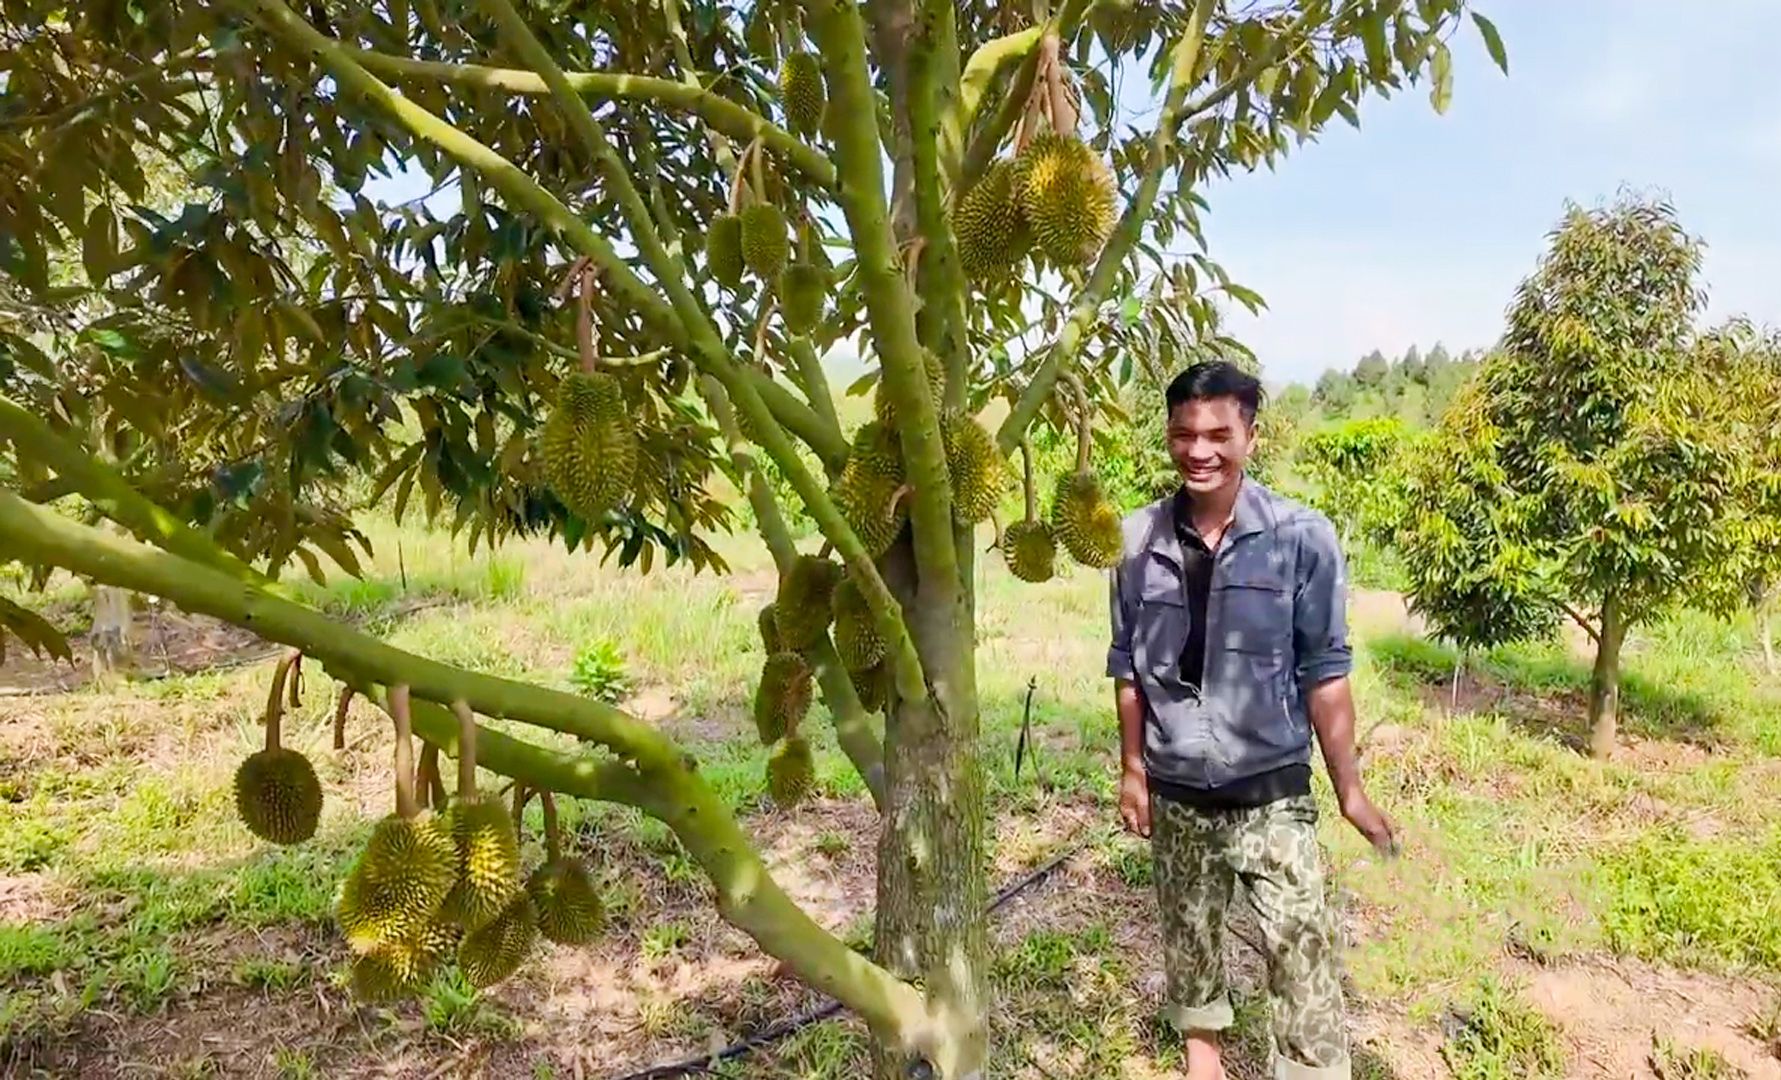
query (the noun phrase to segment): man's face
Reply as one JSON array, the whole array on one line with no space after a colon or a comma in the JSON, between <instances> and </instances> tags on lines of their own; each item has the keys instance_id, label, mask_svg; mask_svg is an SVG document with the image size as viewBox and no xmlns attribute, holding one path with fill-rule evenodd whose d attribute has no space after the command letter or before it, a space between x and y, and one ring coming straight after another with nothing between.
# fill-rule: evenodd
<instances>
[{"instance_id":1,"label":"man's face","mask_svg":"<svg viewBox=\"0 0 1781 1080\"><path fill-rule=\"evenodd\" d=\"M1167 433L1169 453L1189 492L1200 494L1215 492L1237 482L1255 445L1254 425L1246 421L1235 397L1220 398L1190 400L1175 407L1168 418Z\"/></svg>"}]
</instances>

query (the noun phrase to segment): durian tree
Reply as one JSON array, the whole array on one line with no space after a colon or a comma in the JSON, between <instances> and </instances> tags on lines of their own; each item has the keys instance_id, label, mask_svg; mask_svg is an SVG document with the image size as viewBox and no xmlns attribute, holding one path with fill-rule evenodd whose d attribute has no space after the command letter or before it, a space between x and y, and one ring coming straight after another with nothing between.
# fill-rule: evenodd
<instances>
[{"instance_id":1,"label":"durian tree","mask_svg":"<svg viewBox=\"0 0 1781 1080\"><path fill-rule=\"evenodd\" d=\"M664 821L709 875L723 916L870 1026L880 1075L977 1077L987 1062L985 797L974 667L976 535L1019 472L1025 513L1000 539L1021 577L1048 577L1065 558L1103 568L1118 555L1117 519L1094 472L1094 429L1109 422L1131 324L1118 310L1167 284L1169 356L1206 349L1221 300L1255 304L1199 244L1208 181L1273 163L1338 117L1356 125L1363 98L1415 89L1445 109L1464 0L1341 0L941 4L928 1L550 4L519 0L96 0L0 0L0 286L68 310L60 327L0 326L0 558L156 595L288 645L391 716L395 803L341 889L339 917L366 997L403 992L450 955L481 984L511 973L537 938L583 941L599 923L584 872L558 852L520 887L508 811L476 793L477 770L512 778L520 795L624 802ZM368 480L371 505L448 520L469 546L546 533L645 573L659 561L723 570L707 538L731 524L725 482L741 489L780 572L755 710L775 803L795 803L811 786L805 724L817 692L882 813L875 952L864 958L819 926L776 885L746 834L685 753L657 729L606 704L453 667L393 648L293 600L281 571L359 570L352 484ZM266 748L239 778L243 817L270 841L296 840L313 826L309 780L281 745L272 706ZM1014 458L1036 426L1074 439L1079 452L1044 513ZM845 430L823 359L840 349L868 358L874 421ZM198 193L174 215L143 204L144 162L171 162ZM821 535L819 550L797 549L761 463L770 462ZM55 645L55 629L13 604L0 622L27 645ZM397 204L372 195L393 174L424 180L422 196ZM510 731L575 735L573 753ZM1503 48L1488 20L1471 22L1500 66ZM48 269L76 252L83 273L64 283ZM441 777L441 756L460 762L455 794Z\"/></svg>"}]
</instances>

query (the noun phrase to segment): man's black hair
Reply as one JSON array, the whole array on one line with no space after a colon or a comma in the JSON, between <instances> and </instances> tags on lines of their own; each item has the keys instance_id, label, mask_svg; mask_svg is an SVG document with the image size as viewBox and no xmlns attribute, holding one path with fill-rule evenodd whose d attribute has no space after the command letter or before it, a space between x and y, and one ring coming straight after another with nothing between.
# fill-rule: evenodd
<instances>
[{"instance_id":1,"label":"man's black hair","mask_svg":"<svg viewBox=\"0 0 1781 1080\"><path fill-rule=\"evenodd\" d=\"M1245 422L1253 424L1264 399L1264 391L1259 380L1241 368L1227 361L1215 360L1196 363L1176 376L1166 389L1166 414L1171 415L1178 406L1190 401L1231 397L1236 399Z\"/></svg>"}]
</instances>

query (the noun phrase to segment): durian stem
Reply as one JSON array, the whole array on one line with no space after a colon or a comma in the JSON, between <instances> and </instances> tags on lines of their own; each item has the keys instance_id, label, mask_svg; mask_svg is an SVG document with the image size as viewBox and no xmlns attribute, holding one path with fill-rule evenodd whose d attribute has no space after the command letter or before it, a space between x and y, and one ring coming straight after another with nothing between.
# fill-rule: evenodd
<instances>
[{"instance_id":1,"label":"durian stem","mask_svg":"<svg viewBox=\"0 0 1781 1080\"><path fill-rule=\"evenodd\" d=\"M758 138L746 144L731 181L728 202L728 212L732 215L739 214L743 201L742 197L747 184L748 164L760 145Z\"/></svg>"},{"instance_id":2,"label":"durian stem","mask_svg":"<svg viewBox=\"0 0 1781 1080\"><path fill-rule=\"evenodd\" d=\"M294 656L298 654L284 656L276 665L263 718L265 733L265 749L270 751L280 749L280 731L286 682Z\"/></svg>"},{"instance_id":3,"label":"durian stem","mask_svg":"<svg viewBox=\"0 0 1781 1080\"><path fill-rule=\"evenodd\" d=\"M349 685L343 685L336 701L333 722L333 748L338 751L346 748L345 732L349 709L355 690Z\"/></svg>"},{"instance_id":4,"label":"durian stem","mask_svg":"<svg viewBox=\"0 0 1781 1080\"><path fill-rule=\"evenodd\" d=\"M303 656L300 650L291 655L291 671L289 685L288 706L292 709L301 708L300 691L302 680L302 668Z\"/></svg>"},{"instance_id":5,"label":"durian stem","mask_svg":"<svg viewBox=\"0 0 1781 1080\"><path fill-rule=\"evenodd\" d=\"M443 808L444 800L433 800L433 783L438 774L439 750L437 746L429 742L423 742L416 771L416 793L417 801L422 808L434 807Z\"/></svg>"},{"instance_id":6,"label":"durian stem","mask_svg":"<svg viewBox=\"0 0 1781 1080\"><path fill-rule=\"evenodd\" d=\"M579 363L584 374L598 371L599 357L593 328L592 309L594 291L591 267L584 264L579 274L576 329Z\"/></svg>"},{"instance_id":7,"label":"durian stem","mask_svg":"<svg viewBox=\"0 0 1781 1080\"><path fill-rule=\"evenodd\" d=\"M1077 431L1077 457L1076 468L1079 473L1088 470L1091 461L1092 441L1092 422L1089 400L1082 382L1078 376L1073 373L1064 373L1059 376L1060 380L1066 381L1073 393Z\"/></svg>"},{"instance_id":8,"label":"durian stem","mask_svg":"<svg viewBox=\"0 0 1781 1080\"><path fill-rule=\"evenodd\" d=\"M523 815L526 804L530 801L533 793L532 789L523 782L516 781L513 785L511 818L515 826L516 834L523 834Z\"/></svg>"},{"instance_id":9,"label":"durian stem","mask_svg":"<svg viewBox=\"0 0 1781 1080\"><path fill-rule=\"evenodd\" d=\"M1054 19L1045 25L1021 33L1033 35L1018 47L1025 50L1024 58L995 113L970 142L960 169L961 188L967 188L987 170L1009 131L1027 110L1040 67L1040 51L1038 47L1045 33L1054 32L1064 42L1072 41L1085 15L1095 4L1096 0L1066 0ZM968 129L972 118L967 117L961 126ZM980 53L992 46L993 42L980 48ZM968 69L976 63L975 55ZM967 87L965 100L969 100Z\"/></svg>"},{"instance_id":10,"label":"durian stem","mask_svg":"<svg viewBox=\"0 0 1781 1080\"><path fill-rule=\"evenodd\" d=\"M953 107L949 112L943 132L943 159L956 190L963 186L960 181L963 133L975 123L977 111L989 86L1007 65L1026 56L1038 41L1044 28L1035 26L986 42L975 50L966 63Z\"/></svg>"},{"instance_id":11,"label":"durian stem","mask_svg":"<svg viewBox=\"0 0 1781 1080\"><path fill-rule=\"evenodd\" d=\"M457 797L461 801L474 800L477 794L476 726L474 711L463 699L456 699L449 706L459 721L458 783Z\"/></svg>"},{"instance_id":12,"label":"durian stem","mask_svg":"<svg viewBox=\"0 0 1781 1080\"><path fill-rule=\"evenodd\" d=\"M1033 456L1030 437L1023 437L1020 446L1023 463L1023 473L1025 516L1025 521L1030 524L1036 522L1037 500L1034 475Z\"/></svg>"},{"instance_id":13,"label":"durian stem","mask_svg":"<svg viewBox=\"0 0 1781 1080\"><path fill-rule=\"evenodd\" d=\"M1147 155L1140 184L1096 262L1090 277L1074 298L1070 315L1030 380L1027 387L998 430L997 442L1009 453L1029 427L1037 413L1052 392L1060 372L1073 361L1119 275L1127 255L1139 239L1151 214L1163 175L1173 155L1176 131L1188 114L1187 95L1192 86L1208 20L1218 0L1196 0L1186 25L1172 52L1171 79Z\"/></svg>"},{"instance_id":14,"label":"durian stem","mask_svg":"<svg viewBox=\"0 0 1781 1080\"><path fill-rule=\"evenodd\" d=\"M751 146L751 156L750 160L754 199L762 203L770 202L766 181L765 170L763 159L764 153L761 145L761 141L757 138Z\"/></svg>"},{"instance_id":15,"label":"durian stem","mask_svg":"<svg viewBox=\"0 0 1781 1080\"><path fill-rule=\"evenodd\" d=\"M411 820L419 813L414 778L415 762L412 741L412 723L410 690L407 684L397 684L390 687L387 696L389 714L393 720L395 733L394 760L394 780L397 815Z\"/></svg>"},{"instance_id":16,"label":"durian stem","mask_svg":"<svg viewBox=\"0 0 1781 1080\"><path fill-rule=\"evenodd\" d=\"M541 790L540 795L548 858L553 862L561 858L561 842L556 803L553 793L548 790Z\"/></svg>"}]
</instances>

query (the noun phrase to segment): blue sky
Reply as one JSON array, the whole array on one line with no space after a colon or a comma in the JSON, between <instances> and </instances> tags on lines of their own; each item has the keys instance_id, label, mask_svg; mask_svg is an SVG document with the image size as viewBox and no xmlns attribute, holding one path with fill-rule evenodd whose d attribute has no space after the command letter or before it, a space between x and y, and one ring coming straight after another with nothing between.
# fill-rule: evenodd
<instances>
[{"instance_id":1,"label":"blue sky","mask_svg":"<svg viewBox=\"0 0 1781 1080\"><path fill-rule=\"evenodd\" d=\"M1611 198L1624 186L1669 197L1687 230L1704 239L1710 321L1739 313L1781 327L1781 79L1775 75L1776 42L1781 40L1781 1L1763 0L1475 0L1502 32L1509 54L1509 77L1499 74L1468 25L1456 45L1454 100L1445 116L1435 115L1420 87L1364 106L1358 131L1339 121L1318 143L1302 147L1270 173L1238 174L1209 188L1208 246L1236 281L1259 290L1270 306L1257 318L1235 308L1228 326L1258 353L1271 379L1309 381L1329 365L1346 367L1375 346L1389 353L1442 340L1453 350L1492 343L1515 285L1531 271L1567 199L1588 205Z\"/></svg>"}]
</instances>

